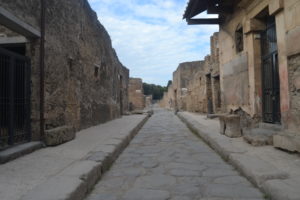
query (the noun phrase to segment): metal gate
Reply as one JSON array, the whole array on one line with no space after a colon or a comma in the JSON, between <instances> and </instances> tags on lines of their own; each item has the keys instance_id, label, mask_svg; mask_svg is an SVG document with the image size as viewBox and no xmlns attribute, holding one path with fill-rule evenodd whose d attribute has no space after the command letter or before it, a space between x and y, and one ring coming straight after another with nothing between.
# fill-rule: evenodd
<instances>
[{"instance_id":1,"label":"metal gate","mask_svg":"<svg viewBox=\"0 0 300 200\"><path fill-rule=\"evenodd\" d=\"M31 140L30 119L30 60L25 57L6 50L0 47L0 149L6 148L7 146Z\"/></svg>"},{"instance_id":2,"label":"metal gate","mask_svg":"<svg viewBox=\"0 0 300 200\"><path fill-rule=\"evenodd\" d=\"M276 29L275 18L271 16L267 18L267 26L266 30L262 33L261 37L262 47L262 79L263 101L263 121L269 123L280 123L281 118L280 107L280 86L278 66L278 59L277 40Z\"/></svg>"}]
</instances>

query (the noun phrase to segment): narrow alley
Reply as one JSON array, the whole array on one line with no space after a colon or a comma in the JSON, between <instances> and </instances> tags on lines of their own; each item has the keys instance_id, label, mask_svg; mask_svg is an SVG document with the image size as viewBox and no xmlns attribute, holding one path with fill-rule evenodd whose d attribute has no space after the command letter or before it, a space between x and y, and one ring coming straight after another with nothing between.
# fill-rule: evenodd
<instances>
[{"instance_id":1,"label":"narrow alley","mask_svg":"<svg viewBox=\"0 0 300 200\"><path fill-rule=\"evenodd\" d=\"M102 178L88 197L87 200L165 200L170 199L175 200L220 200L234 200L232 199L255 200L264 199L264 195L234 169L231 165L227 164L224 160L199 138L192 133L178 118L173 112L156 108L152 116L116 161L111 168Z\"/></svg>"}]
</instances>

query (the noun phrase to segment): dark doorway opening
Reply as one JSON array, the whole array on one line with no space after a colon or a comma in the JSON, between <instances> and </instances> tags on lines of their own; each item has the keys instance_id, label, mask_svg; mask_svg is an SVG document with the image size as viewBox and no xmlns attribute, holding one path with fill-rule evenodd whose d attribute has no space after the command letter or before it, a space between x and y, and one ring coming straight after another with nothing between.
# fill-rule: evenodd
<instances>
[{"instance_id":1,"label":"dark doorway opening","mask_svg":"<svg viewBox=\"0 0 300 200\"><path fill-rule=\"evenodd\" d=\"M206 77L206 88L207 104L207 112L208 114L212 114L214 112L213 109L213 103L212 98L213 100L212 85L211 74L207 74Z\"/></svg>"},{"instance_id":2,"label":"dark doorway opening","mask_svg":"<svg viewBox=\"0 0 300 200\"><path fill-rule=\"evenodd\" d=\"M221 94L220 83L220 79L219 74L218 76L214 76L213 79L214 96L214 104L215 110L219 110L221 107Z\"/></svg>"},{"instance_id":3,"label":"dark doorway opening","mask_svg":"<svg viewBox=\"0 0 300 200\"><path fill-rule=\"evenodd\" d=\"M177 91L175 88L174 93L174 107L175 111L178 111L178 103L177 100L178 102L177 97Z\"/></svg>"},{"instance_id":4,"label":"dark doorway opening","mask_svg":"<svg viewBox=\"0 0 300 200\"><path fill-rule=\"evenodd\" d=\"M263 97L262 103L263 103L262 107L263 113L263 121L269 123L281 123L280 100L280 86L278 64L278 56L277 41L276 28L275 17L271 16L266 16L264 20L265 20L266 24L266 29L261 33L262 65L262 99Z\"/></svg>"},{"instance_id":5,"label":"dark doorway opening","mask_svg":"<svg viewBox=\"0 0 300 200\"><path fill-rule=\"evenodd\" d=\"M123 115L123 78L120 74L120 86L119 84L120 90L120 115Z\"/></svg>"},{"instance_id":6,"label":"dark doorway opening","mask_svg":"<svg viewBox=\"0 0 300 200\"><path fill-rule=\"evenodd\" d=\"M24 56L25 52L25 46L10 46L12 45L4 47L6 48L0 47L0 149L3 149L10 145L16 144L28 141L31 139L30 128L30 60Z\"/></svg>"},{"instance_id":7,"label":"dark doorway opening","mask_svg":"<svg viewBox=\"0 0 300 200\"><path fill-rule=\"evenodd\" d=\"M24 44L1 44L0 47L2 47L2 48L14 53L24 56L26 55L26 45Z\"/></svg>"}]
</instances>

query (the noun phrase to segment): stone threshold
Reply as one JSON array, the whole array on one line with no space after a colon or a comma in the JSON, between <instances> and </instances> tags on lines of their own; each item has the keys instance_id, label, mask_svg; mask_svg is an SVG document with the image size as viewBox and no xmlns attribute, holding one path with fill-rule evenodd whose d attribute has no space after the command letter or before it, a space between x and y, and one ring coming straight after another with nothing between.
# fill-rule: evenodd
<instances>
[{"instance_id":1,"label":"stone threshold","mask_svg":"<svg viewBox=\"0 0 300 200\"><path fill-rule=\"evenodd\" d=\"M300 194L299 188L300 182L300 170L299 166L300 162L300 158L298 154L290 154L278 150L270 146L258 147L254 147L246 143L240 138L229 138L223 135L218 132L218 121L211 124L211 120L197 114L185 112L180 112L176 114L188 127L228 162L234 166L237 170L251 181L255 185L265 193L271 200L300 200ZM211 128L212 124L216 126Z\"/></svg>"},{"instance_id":2,"label":"stone threshold","mask_svg":"<svg viewBox=\"0 0 300 200\"><path fill-rule=\"evenodd\" d=\"M93 188L95 184L99 181L104 173L110 168L113 163L123 151L127 146L133 138L143 126L146 122L149 119L150 115L145 115L144 119L139 122L135 127L128 132L123 134L119 135L119 137L109 141L108 144L100 145L95 149L80 160L75 161L70 165L66 168L57 174L53 176L48 179L43 183L34 188L20 199L21 200L81 200L85 198Z\"/></svg>"},{"instance_id":3,"label":"stone threshold","mask_svg":"<svg viewBox=\"0 0 300 200\"><path fill-rule=\"evenodd\" d=\"M7 149L0 152L0 164L3 164L20 157L33 152L43 147L44 145L43 143L39 141L34 141L36 142L30 142L13 146Z\"/></svg>"}]
</instances>

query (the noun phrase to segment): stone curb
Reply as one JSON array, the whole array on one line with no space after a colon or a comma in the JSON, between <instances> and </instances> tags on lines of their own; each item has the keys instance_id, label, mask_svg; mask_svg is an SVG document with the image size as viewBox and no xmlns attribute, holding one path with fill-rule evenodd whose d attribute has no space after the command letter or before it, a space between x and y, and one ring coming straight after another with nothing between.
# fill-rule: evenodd
<instances>
[{"instance_id":1,"label":"stone curb","mask_svg":"<svg viewBox=\"0 0 300 200\"><path fill-rule=\"evenodd\" d=\"M45 145L41 142L37 141L38 142L31 142L15 146L4 151L0 152L0 164L3 164L15 159L16 159L27 154L29 154L43 147Z\"/></svg>"},{"instance_id":2,"label":"stone curb","mask_svg":"<svg viewBox=\"0 0 300 200\"><path fill-rule=\"evenodd\" d=\"M254 156L248 155L247 156L246 151L235 146L230 144L231 139L226 139L216 138L211 134L205 128L201 127L201 124L188 119L181 113L177 113L177 116L187 125L190 130L202 138L204 142L205 142L227 161L233 165L240 173L247 177L250 181L264 192L267 196L273 200L300 200L300 195L299 191L295 191L291 192L293 188L287 186L291 186L292 178L289 177L289 174L278 169L274 166Z\"/></svg>"},{"instance_id":3,"label":"stone curb","mask_svg":"<svg viewBox=\"0 0 300 200\"><path fill-rule=\"evenodd\" d=\"M145 115L144 119L134 128L128 132L121 132L119 137L113 139L109 141L107 145L99 145L95 151L91 152L85 157L80 160L74 162L66 168L57 174L51 177L44 182L38 186L34 188L21 198L21 200L81 200L85 198L88 193L92 190L94 186L100 179L103 173L109 169L112 164L118 157L150 117L149 115Z\"/></svg>"}]
</instances>

